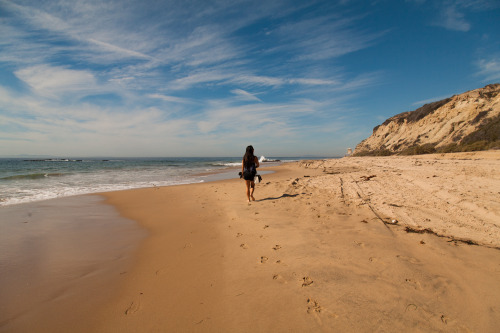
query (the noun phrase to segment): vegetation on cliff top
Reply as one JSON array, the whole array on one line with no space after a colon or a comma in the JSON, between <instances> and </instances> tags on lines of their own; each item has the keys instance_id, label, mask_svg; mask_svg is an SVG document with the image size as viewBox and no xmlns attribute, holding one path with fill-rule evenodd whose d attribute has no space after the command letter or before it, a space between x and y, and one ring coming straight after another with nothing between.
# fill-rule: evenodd
<instances>
[{"instance_id":1,"label":"vegetation on cliff top","mask_svg":"<svg viewBox=\"0 0 500 333\"><path fill-rule=\"evenodd\" d=\"M456 141L460 141L460 143L453 143L445 146L437 147L439 142L420 145L413 145L401 151L396 152L382 147L380 149L369 151L370 150L355 151L353 156L379 156L402 155L416 155L438 153L445 153L462 152L477 151L493 149L500 149L500 116L496 116L481 126L476 130L463 138L457 137Z\"/></svg>"},{"instance_id":2,"label":"vegetation on cliff top","mask_svg":"<svg viewBox=\"0 0 500 333\"><path fill-rule=\"evenodd\" d=\"M405 138L406 131L398 134L404 136L396 143L386 140L385 143L373 143L362 145L365 141L370 140L372 137L365 140L356 147L353 156L378 156L401 155L414 155L438 153L446 153L476 151L492 149L500 149L500 116L496 109L496 116L488 117L493 110L493 104L488 105L483 102L481 106L482 110L472 119L468 120L462 119L453 123L447 138L435 138L436 142L425 140L421 143L421 136L429 137L423 132L414 140L415 133L411 134ZM473 102L477 103L480 98L486 99L486 103L500 94L500 84L490 84L481 89L475 90L476 94L471 96L468 92L425 105L413 111L403 112L388 119L382 124L373 128L373 136L377 137L377 131L383 126L387 132L388 125L392 123L390 132L379 134L378 138L383 135L382 139L388 137L395 127L397 132L400 125L415 123L433 114L440 108L457 99L461 101L475 99ZM464 131L464 125L469 125L469 131ZM447 107L453 109L456 102ZM435 126L439 126L440 116ZM432 122L427 126L433 126Z\"/></svg>"}]
</instances>

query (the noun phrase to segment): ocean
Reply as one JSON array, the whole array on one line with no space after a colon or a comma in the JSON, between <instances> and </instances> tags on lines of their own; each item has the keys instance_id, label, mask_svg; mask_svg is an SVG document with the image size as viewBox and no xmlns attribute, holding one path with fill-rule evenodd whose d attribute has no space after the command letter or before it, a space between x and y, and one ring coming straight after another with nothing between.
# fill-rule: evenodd
<instances>
[{"instance_id":1,"label":"ocean","mask_svg":"<svg viewBox=\"0 0 500 333\"><path fill-rule=\"evenodd\" d=\"M191 158L40 158L0 158L0 206L32 202L76 195L147 187L164 186L205 182L214 178L214 174L218 175L218 179L238 177L238 168L241 164L241 157L227 158L206 158L195 157ZM263 166L286 162L296 161L301 158L265 158L263 155L260 159Z\"/></svg>"}]
</instances>

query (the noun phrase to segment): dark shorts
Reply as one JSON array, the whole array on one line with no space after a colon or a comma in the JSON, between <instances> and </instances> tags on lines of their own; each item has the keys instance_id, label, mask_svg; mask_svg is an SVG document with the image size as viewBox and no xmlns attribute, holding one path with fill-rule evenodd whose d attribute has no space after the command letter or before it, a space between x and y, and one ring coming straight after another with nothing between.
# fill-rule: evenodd
<instances>
[{"instance_id":1,"label":"dark shorts","mask_svg":"<svg viewBox=\"0 0 500 333\"><path fill-rule=\"evenodd\" d=\"M246 180L253 181L256 174L256 172L251 172L245 171L243 174L243 178Z\"/></svg>"}]
</instances>

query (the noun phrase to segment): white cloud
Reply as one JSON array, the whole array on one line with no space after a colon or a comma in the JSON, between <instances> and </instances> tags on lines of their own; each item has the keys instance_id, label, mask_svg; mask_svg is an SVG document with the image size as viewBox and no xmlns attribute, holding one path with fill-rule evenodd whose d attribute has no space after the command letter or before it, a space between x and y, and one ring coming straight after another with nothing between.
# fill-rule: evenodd
<instances>
[{"instance_id":1,"label":"white cloud","mask_svg":"<svg viewBox=\"0 0 500 333\"><path fill-rule=\"evenodd\" d=\"M500 57L492 57L494 58L486 59L482 59L477 62L477 65L480 71L476 74L478 75L484 77L484 81L500 81Z\"/></svg>"},{"instance_id":2,"label":"white cloud","mask_svg":"<svg viewBox=\"0 0 500 333\"><path fill-rule=\"evenodd\" d=\"M36 66L21 69L15 72L15 75L21 80L25 82L39 94L49 96L56 96L61 93L67 92L84 91L94 90L96 85L96 80L93 74L87 71L67 69L62 67L54 67L46 65L38 65Z\"/></svg>"},{"instance_id":3,"label":"white cloud","mask_svg":"<svg viewBox=\"0 0 500 333\"><path fill-rule=\"evenodd\" d=\"M415 102L411 104L412 106L419 107L424 105L430 103L438 101L449 98L452 94L448 94L450 95L444 95L427 99Z\"/></svg>"},{"instance_id":4,"label":"white cloud","mask_svg":"<svg viewBox=\"0 0 500 333\"><path fill-rule=\"evenodd\" d=\"M20 5L0 0L1 4L25 23L24 31L17 29L17 38L10 33L5 39L8 47L8 53L13 56L8 61L19 63L28 60L40 63L48 62L62 52L71 61L84 59L88 63L111 63L131 58L153 60L151 56L144 53L155 47L154 42L149 42L152 38L147 39L131 30L127 31L115 25L120 14L113 4L100 5L96 3L91 6L89 2L79 1L78 3L61 1L59 3L47 2L28 5ZM20 33L23 37L22 45L18 45Z\"/></svg>"},{"instance_id":5,"label":"white cloud","mask_svg":"<svg viewBox=\"0 0 500 333\"><path fill-rule=\"evenodd\" d=\"M152 59L153 58L149 56L142 53L127 49L108 43L97 40L93 38L89 38L87 42L93 43L100 47L104 50L108 50L111 52L124 55L124 56L140 58L148 59Z\"/></svg>"},{"instance_id":6,"label":"white cloud","mask_svg":"<svg viewBox=\"0 0 500 333\"><path fill-rule=\"evenodd\" d=\"M235 75L231 80L231 82L248 85L269 86L275 86L275 87L283 85L285 82L285 80L281 78L255 75L242 74L240 75Z\"/></svg>"},{"instance_id":7,"label":"white cloud","mask_svg":"<svg viewBox=\"0 0 500 333\"><path fill-rule=\"evenodd\" d=\"M241 89L235 89L231 90L231 92L239 97L243 100L251 101L255 101L262 102L261 99L260 99L253 94Z\"/></svg>"},{"instance_id":8,"label":"white cloud","mask_svg":"<svg viewBox=\"0 0 500 333\"><path fill-rule=\"evenodd\" d=\"M195 67L203 65L218 63L237 58L241 56L234 45L229 42L226 37L227 32L223 31L214 26L205 25L195 28L193 32L185 39L179 39L175 40L171 47L168 47L163 50L164 58L181 62L189 66Z\"/></svg>"},{"instance_id":9,"label":"white cloud","mask_svg":"<svg viewBox=\"0 0 500 333\"><path fill-rule=\"evenodd\" d=\"M185 104L192 104L194 103L193 100L185 98L176 97L174 96L170 96L159 94L148 94L150 95L146 95L151 98L158 99L162 100L166 102L176 103Z\"/></svg>"},{"instance_id":10,"label":"white cloud","mask_svg":"<svg viewBox=\"0 0 500 333\"><path fill-rule=\"evenodd\" d=\"M357 23L362 21L363 17L348 17L340 18L332 16L320 16L313 19L303 20L289 23L281 26L277 29L276 33L280 38L281 43L269 51L272 52L285 52L290 53L291 57L297 61L312 60L322 60L335 58L370 46L386 32L369 32L361 30L357 27Z\"/></svg>"},{"instance_id":11,"label":"white cloud","mask_svg":"<svg viewBox=\"0 0 500 333\"><path fill-rule=\"evenodd\" d=\"M38 28L45 29L53 31L68 31L70 28L65 21L42 10L40 10L32 6L24 6L16 4L10 1L0 0L1 4L18 15L24 17L26 21L38 27Z\"/></svg>"},{"instance_id":12,"label":"white cloud","mask_svg":"<svg viewBox=\"0 0 500 333\"><path fill-rule=\"evenodd\" d=\"M449 30L453 30L466 32L470 30L471 26L469 22L466 21L464 13L459 12L458 8L454 5L449 5L451 6L444 7L442 11L441 16L435 25L441 26Z\"/></svg>"},{"instance_id":13,"label":"white cloud","mask_svg":"<svg viewBox=\"0 0 500 333\"><path fill-rule=\"evenodd\" d=\"M198 127L204 133L213 132L224 133L224 140L239 140L239 137L250 137L258 135L263 135L269 140L276 138L283 139L287 136L295 134L295 136L300 132L300 128L304 125L298 119L302 117L314 116L318 105L316 102L307 100L295 100L288 103L264 103L240 105L235 106L229 100L213 100L203 113L199 115Z\"/></svg>"},{"instance_id":14,"label":"white cloud","mask_svg":"<svg viewBox=\"0 0 500 333\"><path fill-rule=\"evenodd\" d=\"M433 25L442 27L449 30L467 32L472 29L472 25L469 20L466 19L466 15L472 12L476 12L493 10L500 7L500 3L496 0L445 0L447 1L432 2L433 5L437 6L438 18L434 21Z\"/></svg>"},{"instance_id":15,"label":"white cloud","mask_svg":"<svg viewBox=\"0 0 500 333\"><path fill-rule=\"evenodd\" d=\"M229 78L231 74L211 70L206 71L193 73L178 79L173 80L169 83L168 88L172 90L182 90L191 88L200 84L220 82Z\"/></svg>"},{"instance_id":16,"label":"white cloud","mask_svg":"<svg viewBox=\"0 0 500 333\"><path fill-rule=\"evenodd\" d=\"M53 58L63 54L71 60L97 64L116 65L100 74L109 75L108 80L121 83L123 87L134 89L147 86L164 78L159 68L168 65L183 69L165 82L169 89L180 90L207 83L228 82L277 87L285 84L286 78L257 75L241 69L251 66L253 60L246 55L252 44L234 42L229 36L235 31L258 20L269 17L272 12L274 16L287 15L300 8L281 8L283 4L271 4L261 5L243 18L224 17L224 25L212 20L213 16L228 10L237 11L247 3L224 2L209 6L202 2L195 14L183 7L167 3L152 5L165 15L162 23L146 24L137 31L134 21L145 7L134 2L124 7L121 2L110 1L105 3L80 1L76 3L69 1L61 1L57 3L45 2L39 5L21 6L1 1L36 28L45 29L54 34L54 41L63 40L57 47L49 40L41 41L24 39L23 48L16 47L16 38L12 39L7 53L11 55L10 60L17 62L21 59L37 59L39 64L51 63ZM327 17L318 19L293 22L279 29L288 36L277 48L290 51L307 50L307 57L326 58L339 55L365 47L377 36L355 32L352 19L335 20ZM306 79L292 79L295 83L311 85L331 84L324 80L312 78ZM298 28L304 28L305 33L297 34ZM206 65L218 65L208 70ZM122 62L136 60L130 64Z\"/></svg>"},{"instance_id":17,"label":"white cloud","mask_svg":"<svg viewBox=\"0 0 500 333\"><path fill-rule=\"evenodd\" d=\"M197 123L199 130L203 133L207 133L212 131L216 129L219 124L218 122L214 121L201 121Z\"/></svg>"},{"instance_id":18,"label":"white cloud","mask_svg":"<svg viewBox=\"0 0 500 333\"><path fill-rule=\"evenodd\" d=\"M104 108L82 104L70 106L63 106L52 100L40 101L40 98L26 96L21 98L0 87L0 109L4 111L0 116L0 126L8 126L12 131L4 132L0 139L0 155L25 153L30 154L69 154L73 156L82 154L86 155L99 154L113 156L126 151L125 155L136 154L142 154L153 145L177 140L181 135L192 136L196 131L194 120L169 118L162 109L154 108L140 108L124 111L118 107ZM5 145L7 139L10 143Z\"/></svg>"},{"instance_id":19,"label":"white cloud","mask_svg":"<svg viewBox=\"0 0 500 333\"><path fill-rule=\"evenodd\" d=\"M216 136L232 141L253 137L258 134L270 139L290 140L301 136L305 127L315 132L332 130L325 125L333 122L325 110L332 107L332 99L353 95L357 89L371 84L376 80L370 74L357 76L351 80L343 78L340 68L324 61L370 46L382 34L359 28L360 19L317 13L305 16L296 3L273 1L256 5L250 1L193 2L191 6L175 1L159 1L146 4L141 1L23 1L22 5L0 0L0 6L8 10L8 19L0 21L0 30L7 33L0 35L0 60L8 63L18 78L32 88L32 93L17 91L21 98L11 96L0 102L6 123L24 127L27 131L17 133L15 137L29 139L45 144L63 147L62 136L89 147L97 139L111 146L93 144L95 149L125 149L126 144L132 147L151 146L158 142L203 144ZM120 104L78 103L81 98L89 102L97 94L116 96ZM253 31L253 25L269 22L261 31ZM267 31L270 44L260 44L260 39ZM301 7L314 8L316 4L304 3ZM244 15L233 15L250 8ZM317 121L316 125L308 125L308 121ZM321 60L319 65L310 60Z\"/></svg>"},{"instance_id":20,"label":"white cloud","mask_svg":"<svg viewBox=\"0 0 500 333\"><path fill-rule=\"evenodd\" d=\"M321 79L305 78L298 78L296 79L291 79L290 78L289 83L294 84L294 83L308 85L336 85L340 83L339 81Z\"/></svg>"}]
</instances>

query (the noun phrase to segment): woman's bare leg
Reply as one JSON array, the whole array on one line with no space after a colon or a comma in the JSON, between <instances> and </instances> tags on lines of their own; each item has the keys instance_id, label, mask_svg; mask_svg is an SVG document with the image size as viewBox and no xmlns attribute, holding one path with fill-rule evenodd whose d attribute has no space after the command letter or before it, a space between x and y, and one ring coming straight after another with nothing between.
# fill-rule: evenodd
<instances>
[{"instance_id":1,"label":"woman's bare leg","mask_svg":"<svg viewBox=\"0 0 500 333\"><path fill-rule=\"evenodd\" d=\"M245 180L246 186L246 191L247 201L250 202L250 191L251 181L247 180ZM252 188L252 192L253 194L253 190Z\"/></svg>"},{"instance_id":2,"label":"woman's bare leg","mask_svg":"<svg viewBox=\"0 0 500 333\"><path fill-rule=\"evenodd\" d=\"M250 186L251 184L250 197L253 200L251 201L255 201L255 197L254 199L253 194L255 189L255 185L254 181L251 181Z\"/></svg>"}]
</instances>

